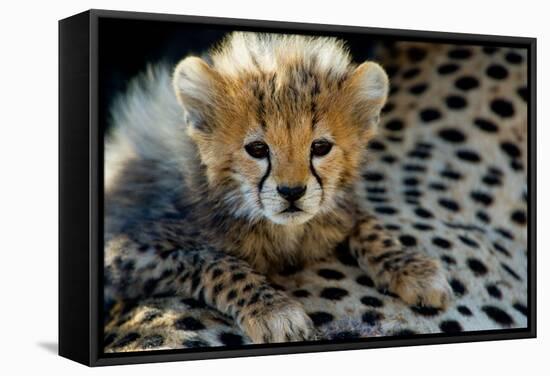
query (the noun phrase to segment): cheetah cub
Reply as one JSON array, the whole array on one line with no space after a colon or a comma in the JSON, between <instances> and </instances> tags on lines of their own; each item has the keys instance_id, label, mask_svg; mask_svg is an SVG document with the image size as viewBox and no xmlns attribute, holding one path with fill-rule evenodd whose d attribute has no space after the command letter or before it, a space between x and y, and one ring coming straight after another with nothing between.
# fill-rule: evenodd
<instances>
[{"instance_id":1,"label":"cheetah cub","mask_svg":"<svg viewBox=\"0 0 550 376\"><path fill-rule=\"evenodd\" d=\"M383 69L373 61L355 65L343 43L337 39L234 32L203 58L190 56L182 60L173 71L165 66L154 66L130 84L128 91L116 104L112 112L113 127L106 139L105 170L105 299L107 308L112 301L170 294L196 298L232 317L254 343L308 340L315 337L312 322L301 304L270 284L269 274L285 268L314 261L331 253L340 242L348 241L352 254L380 287L396 294L407 304L420 304L444 308L451 296L445 273L437 261L404 246L387 233L375 217L361 209L355 190L367 143L375 134L381 111L388 93L388 78Z\"/></svg>"}]
</instances>

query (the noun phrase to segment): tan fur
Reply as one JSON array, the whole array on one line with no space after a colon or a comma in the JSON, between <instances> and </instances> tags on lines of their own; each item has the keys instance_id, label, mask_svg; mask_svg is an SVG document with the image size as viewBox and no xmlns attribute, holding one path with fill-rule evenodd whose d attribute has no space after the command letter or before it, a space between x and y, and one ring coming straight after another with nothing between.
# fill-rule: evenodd
<instances>
[{"instance_id":1,"label":"tan fur","mask_svg":"<svg viewBox=\"0 0 550 376\"><path fill-rule=\"evenodd\" d=\"M210 54L208 61L188 56L174 70L172 84L175 95L162 91L155 97L155 111L163 114L175 112L173 96L177 97L177 115L171 124L156 124L154 120L117 130L108 151L121 151L128 158L110 157L105 159L124 165L109 167L111 181L106 183L106 279L109 283L105 296L136 297L168 291L199 298L234 318L253 342L293 341L313 338L312 323L300 304L268 284L268 274L323 258L349 237L351 250L361 267L372 270L375 283L399 295L407 302L444 307L449 299L450 290L439 264L392 239L374 218L363 213L356 200L356 185L368 142L375 134L381 111L388 94L388 77L380 65L371 62L355 65L341 42L334 39L240 33L234 33ZM303 196L294 200L284 199L280 187L304 187ZM247 146L261 142L269 151L258 158L250 154ZM325 155L315 154L312 146L320 141L333 145ZM373 244L363 240L365 230L389 241Z\"/></svg>"},{"instance_id":2,"label":"tan fur","mask_svg":"<svg viewBox=\"0 0 550 376\"><path fill-rule=\"evenodd\" d=\"M272 36L241 35L237 33L228 38L211 56L211 66L197 57L186 58L177 67L174 74L174 88L182 106L191 115L188 133L197 144L201 159L206 168L208 186L217 190L244 191L253 196L251 208L245 202L236 212L248 221L235 236L225 234L220 244L232 253L244 258L261 271L277 268L290 262L317 259L325 254L350 231L353 221L349 205L344 205L344 210L338 206L353 200L351 189L358 175L358 167L362 161L366 143L374 136L379 113L387 95L387 76L377 64L368 62L358 66L351 64L348 53L336 40L299 37L284 37L284 44ZM308 208L308 218L287 226L270 220L270 213L265 215L264 205L256 187L266 172L266 167L247 154L244 147L246 143L259 138L269 145L271 153L269 179L273 179L273 186L307 186L316 191L315 201ZM304 60L305 48L328 47L336 50L338 69L331 69L323 62L322 49L317 56L309 50L309 60ZM327 156L312 160L310 153L312 141L324 137L335 144ZM249 57L236 76L226 64L236 64L227 57L238 53ZM272 61L260 65L249 62L265 60L266 39L270 44ZM317 184L309 163L313 163L322 185ZM341 218L336 227L330 217ZM265 55L255 56L258 51ZM312 246L304 249L304 244Z\"/></svg>"}]
</instances>

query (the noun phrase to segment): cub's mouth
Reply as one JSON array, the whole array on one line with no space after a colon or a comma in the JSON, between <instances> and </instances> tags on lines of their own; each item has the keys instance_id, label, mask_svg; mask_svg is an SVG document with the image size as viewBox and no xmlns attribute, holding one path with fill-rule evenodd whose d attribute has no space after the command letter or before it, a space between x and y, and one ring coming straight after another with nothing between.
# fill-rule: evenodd
<instances>
[{"instance_id":1,"label":"cub's mouth","mask_svg":"<svg viewBox=\"0 0 550 376\"><path fill-rule=\"evenodd\" d=\"M304 211L298 207L293 203L286 208L286 209L281 212L281 214L287 213L291 213L302 212Z\"/></svg>"}]
</instances>

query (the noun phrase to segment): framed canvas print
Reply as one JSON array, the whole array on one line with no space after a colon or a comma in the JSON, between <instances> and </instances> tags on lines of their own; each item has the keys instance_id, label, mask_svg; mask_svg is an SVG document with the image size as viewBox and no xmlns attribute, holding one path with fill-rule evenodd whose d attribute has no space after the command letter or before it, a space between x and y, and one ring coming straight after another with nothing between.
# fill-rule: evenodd
<instances>
[{"instance_id":1,"label":"framed canvas print","mask_svg":"<svg viewBox=\"0 0 550 376\"><path fill-rule=\"evenodd\" d=\"M370 348L535 337L535 87L536 39L528 38L415 31L91 10L59 22L60 203L59 354L87 365L100 365Z\"/></svg>"}]
</instances>

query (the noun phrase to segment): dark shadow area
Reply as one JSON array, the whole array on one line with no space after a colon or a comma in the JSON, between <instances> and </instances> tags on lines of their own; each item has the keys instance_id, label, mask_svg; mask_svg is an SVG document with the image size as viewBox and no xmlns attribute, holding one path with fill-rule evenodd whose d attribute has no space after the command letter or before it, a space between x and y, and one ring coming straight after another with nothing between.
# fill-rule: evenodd
<instances>
[{"instance_id":1,"label":"dark shadow area","mask_svg":"<svg viewBox=\"0 0 550 376\"><path fill-rule=\"evenodd\" d=\"M174 65L183 58L189 55L201 55L221 41L228 32L248 29L244 28L198 24L103 18L99 20L99 122L106 132L109 128L109 109L117 95L124 93L130 80L139 73L145 70L148 64L153 64L161 62ZM361 62L372 57L374 44L383 41L379 38L373 39L367 36L348 33L318 33L293 30L289 29L286 33L293 34L310 34L336 37L345 40L355 62ZM255 28L254 31L263 32L277 32L266 28Z\"/></svg>"}]
</instances>

